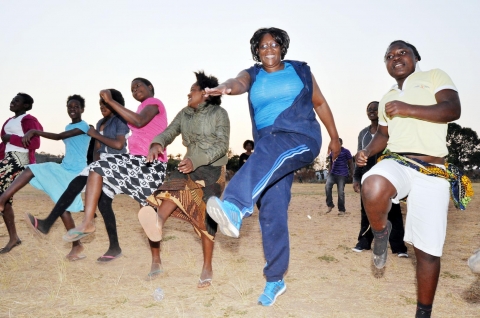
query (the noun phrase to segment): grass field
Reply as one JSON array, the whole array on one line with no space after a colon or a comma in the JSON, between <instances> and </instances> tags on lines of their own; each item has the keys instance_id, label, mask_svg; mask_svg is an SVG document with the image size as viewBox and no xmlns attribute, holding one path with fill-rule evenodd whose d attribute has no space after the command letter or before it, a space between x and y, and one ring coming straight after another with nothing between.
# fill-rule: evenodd
<instances>
[{"instance_id":1,"label":"grass field","mask_svg":"<svg viewBox=\"0 0 480 318\"><path fill-rule=\"evenodd\" d=\"M359 195L353 192L351 185L346 186L346 217L339 217L335 210L327 216L323 184L294 184L289 214L291 245L290 267L286 276L287 290L271 308L257 306L256 301L264 286L262 271L264 263L257 213L245 220L238 240L218 234L214 254L214 285L205 291L196 288L202 262L201 244L190 225L177 219L171 219L166 223L162 248L162 261L165 272L156 280L146 282L145 277L150 267L150 254L148 244L136 217L139 204L125 196L118 196L114 201L120 241L124 256L108 264L98 264L94 261L107 249L108 241L101 217L97 218L97 232L84 240L86 259L69 263L64 257L69 251L69 245L62 241L63 225L59 220L45 239L38 239L30 234L23 220L23 212L29 212L41 218L54 206L47 196L28 186L16 195L14 205L17 217L17 226L23 244L4 255L0 255L0 317L414 317L416 301L416 291L413 249L409 246L410 259L400 259L390 253L385 271L379 273L372 268L370 252L355 253L350 250L355 244L359 229L360 212ZM478 194L471 203L467 211L457 211L451 206L440 280L434 306L433 317L480 317L480 277L471 273L466 263L467 259L480 244L480 229L479 224L480 200ZM165 300L154 302L152 294L157 286L165 291ZM0 230L0 247L7 243L8 236L4 225ZM474 184L475 192L480 194L480 184ZM78 221L80 214L74 216Z\"/></svg>"}]
</instances>

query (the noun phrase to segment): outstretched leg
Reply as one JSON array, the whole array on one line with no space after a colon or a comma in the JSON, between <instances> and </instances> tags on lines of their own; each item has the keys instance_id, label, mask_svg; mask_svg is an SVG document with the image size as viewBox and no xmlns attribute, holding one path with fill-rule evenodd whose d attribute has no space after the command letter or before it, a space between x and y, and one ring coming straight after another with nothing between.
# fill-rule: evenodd
<instances>
[{"instance_id":1,"label":"outstretched leg","mask_svg":"<svg viewBox=\"0 0 480 318\"><path fill-rule=\"evenodd\" d=\"M319 151L318 142L313 139L294 133L272 132L269 127L258 132L265 137L260 137L257 148L242 168L242 172L235 175L229 183L224 192L224 201L211 197L207 203L207 212L218 225L221 232L228 236L238 237L241 224L243 218L251 215L255 204L266 188L270 186L288 174L301 168L314 160Z\"/></svg>"},{"instance_id":2,"label":"outstretched leg","mask_svg":"<svg viewBox=\"0 0 480 318\"><path fill-rule=\"evenodd\" d=\"M15 178L15 179L5 191L0 196L0 212L3 212L5 208L5 205L9 200L16 193L26 185L28 184L30 180L34 177L34 175L31 170L27 167L22 173Z\"/></svg>"},{"instance_id":3,"label":"outstretched leg","mask_svg":"<svg viewBox=\"0 0 480 318\"><path fill-rule=\"evenodd\" d=\"M50 214L43 220L37 219L37 228L41 233L47 234L54 223L58 218L62 216L67 209L74 201L77 195L81 193L82 190L86 184L88 176L76 176L70 183L55 205ZM32 215L29 219L35 221ZM72 228L75 226L74 224Z\"/></svg>"}]
</instances>

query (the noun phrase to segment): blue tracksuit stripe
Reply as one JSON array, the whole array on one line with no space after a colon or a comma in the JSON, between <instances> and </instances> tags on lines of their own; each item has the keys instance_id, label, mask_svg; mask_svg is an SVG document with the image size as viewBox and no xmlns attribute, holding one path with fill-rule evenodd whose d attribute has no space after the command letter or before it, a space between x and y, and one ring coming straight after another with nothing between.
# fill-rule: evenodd
<instances>
[{"instance_id":1,"label":"blue tracksuit stripe","mask_svg":"<svg viewBox=\"0 0 480 318\"><path fill-rule=\"evenodd\" d=\"M252 198L254 199L261 194L267 185L269 180L275 172L286 160L310 150L306 145L301 145L289 150L281 154L277 159L270 170L267 173L253 189Z\"/></svg>"}]
</instances>

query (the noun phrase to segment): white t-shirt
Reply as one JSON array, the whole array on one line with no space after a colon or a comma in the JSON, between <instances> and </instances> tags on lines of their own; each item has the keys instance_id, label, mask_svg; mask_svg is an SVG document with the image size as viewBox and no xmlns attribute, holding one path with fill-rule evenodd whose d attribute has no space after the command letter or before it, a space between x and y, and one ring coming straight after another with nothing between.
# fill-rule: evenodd
<instances>
[{"instance_id":1,"label":"white t-shirt","mask_svg":"<svg viewBox=\"0 0 480 318\"><path fill-rule=\"evenodd\" d=\"M22 128L21 121L26 114L24 114L14 118L10 119L4 127L5 133L7 134L20 136L24 136L24 133ZM29 150L25 148L16 146L11 144L9 141L6 145L5 152L28 152Z\"/></svg>"}]
</instances>

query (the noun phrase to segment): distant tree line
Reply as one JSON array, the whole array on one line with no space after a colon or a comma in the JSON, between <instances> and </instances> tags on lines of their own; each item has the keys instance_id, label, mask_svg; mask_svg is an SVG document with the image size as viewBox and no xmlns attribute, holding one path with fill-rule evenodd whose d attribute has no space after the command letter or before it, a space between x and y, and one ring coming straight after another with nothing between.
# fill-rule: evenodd
<instances>
[{"instance_id":1,"label":"distant tree line","mask_svg":"<svg viewBox=\"0 0 480 318\"><path fill-rule=\"evenodd\" d=\"M455 123L448 123L447 146L449 153L447 161L455 165L466 172L471 178L480 179L480 140L476 132L470 128L462 127ZM328 169L329 162L326 157L319 156L314 161L296 172L296 179L306 182L311 182L316 181L315 172L324 169ZM239 155L235 154L229 148L228 155L228 162L226 166L228 179L232 177L239 169ZM50 162L55 162L60 163L65 155L55 155L43 152L36 154L37 163ZM172 172L177 168L182 158L182 154L173 155L168 155L167 172Z\"/></svg>"}]
</instances>

